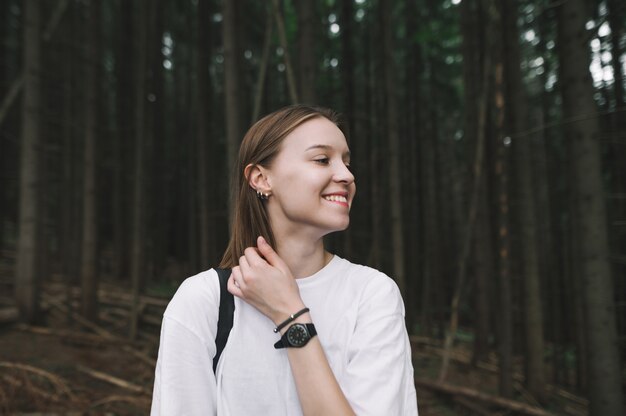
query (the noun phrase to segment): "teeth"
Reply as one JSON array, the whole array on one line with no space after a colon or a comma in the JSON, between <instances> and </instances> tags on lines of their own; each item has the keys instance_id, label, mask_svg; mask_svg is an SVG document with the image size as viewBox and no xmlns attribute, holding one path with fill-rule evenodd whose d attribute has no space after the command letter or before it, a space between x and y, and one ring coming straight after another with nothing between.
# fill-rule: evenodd
<instances>
[{"instance_id":1,"label":"teeth","mask_svg":"<svg viewBox=\"0 0 626 416\"><path fill-rule=\"evenodd\" d=\"M347 203L347 198L343 196L335 195L330 195L323 197L327 200L331 201Z\"/></svg>"}]
</instances>

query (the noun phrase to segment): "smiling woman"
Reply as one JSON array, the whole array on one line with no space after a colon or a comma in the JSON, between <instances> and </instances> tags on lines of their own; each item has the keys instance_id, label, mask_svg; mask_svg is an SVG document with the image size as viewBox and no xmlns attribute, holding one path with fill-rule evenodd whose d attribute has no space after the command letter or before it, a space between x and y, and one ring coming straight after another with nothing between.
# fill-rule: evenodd
<instances>
[{"instance_id":1,"label":"smiling woman","mask_svg":"<svg viewBox=\"0 0 626 416\"><path fill-rule=\"evenodd\" d=\"M323 236L346 229L356 188L355 179L349 168L350 151L337 114L328 109L296 105L269 114L250 128L241 145L234 180L236 200L231 239L219 267L228 272L227 292L221 289L217 271L212 269L189 278L182 284L164 314L152 405L152 415L244 415L257 414L418 415L410 347L404 320L404 305L397 286L389 277L374 269L354 264L325 250ZM221 347L216 344L217 333L224 330L220 306L234 295L234 312L228 340L212 373L211 365Z\"/></svg>"}]
</instances>

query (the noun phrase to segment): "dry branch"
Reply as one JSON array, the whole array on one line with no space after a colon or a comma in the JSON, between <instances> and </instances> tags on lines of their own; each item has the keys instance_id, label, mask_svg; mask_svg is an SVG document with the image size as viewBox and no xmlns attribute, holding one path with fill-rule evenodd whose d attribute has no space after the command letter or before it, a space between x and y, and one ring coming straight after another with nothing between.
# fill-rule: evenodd
<instances>
[{"instance_id":1,"label":"dry branch","mask_svg":"<svg viewBox=\"0 0 626 416\"><path fill-rule=\"evenodd\" d=\"M425 354L424 350L437 355L443 355L440 344L435 340L425 337L410 336L410 340L414 353ZM581 411L585 412L589 403L587 399L575 395L567 391L552 385L547 386L549 392L559 396L571 402L576 405L585 408ZM537 401L523 388L524 376L518 372L513 372L514 386L525 397L528 395L527 399L535 403ZM450 351L450 356L452 360L465 365L471 365L471 358L469 354L465 354L460 351ZM498 374L499 369L496 363L481 361L476 364L476 367L494 374Z\"/></svg>"},{"instance_id":2,"label":"dry branch","mask_svg":"<svg viewBox=\"0 0 626 416\"><path fill-rule=\"evenodd\" d=\"M133 355L137 358L138 358L142 361L150 366L154 369L156 366L156 360L152 358L146 354L133 348L128 346L124 346L123 349L127 352Z\"/></svg>"},{"instance_id":3,"label":"dry branch","mask_svg":"<svg viewBox=\"0 0 626 416\"><path fill-rule=\"evenodd\" d=\"M478 404L464 397L458 396L453 396L452 399L457 403L475 413L484 416L493 416L493 413L487 409L484 408Z\"/></svg>"},{"instance_id":4,"label":"dry branch","mask_svg":"<svg viewBox=\"0 0 626 416\"><path fill-rule=\"evenodd\" d=\"M28 332L36 334L63 338L63 341L76 342L76 343L92 345L109 344L127 344L129 341L119 338L113 338L97 335L62 329L54 329L43 327L32 326L22 324L15 326L15 329L25 332Z\"/></svg>"},{"instance_id":5,"label":"dry branch","mask_svg":"<svg viewBox=\"0 0 626 416\"><path fill-rule=\"evenodd\" d=\"M21 371L27 373L34 374L48 381L59 394L63 394L73 400L75 398L67 382L62 378L49 372L36 367L24 364L8 362L0 362L0 367Z\"/></svg>"},{"instance_id":6,"label":"dry branch","mask_svg":"<svg viewBox=\"0 0 626 416\"><path fill-rule=\"evenodd\" d=\"M298 95L294 73L290 58L289 49L283 17L281 13L278 0L272 0L272 6L277 25L279 40L283 51L283 55L286 72L288 88L290 97L293 105L298 102Z\"/></svg>"},{"instance_id":7,"label":"dry branch","mask_svg":"<svg viewBox=\"0 0 626 416\"><path fill-rule=\"evenodd\" d=\"M146 354L132 347L136 342L120 338L112 334L108 331L96 324L73 312L72 316L81 324L93 330L106 339L124 344L122 349L140 359L140 360L154 368L156 364L155 360L150 357ZM67 307L60 302L53 299L47 299L50 304L63 312L68 313ZM151 339L151 342L159 342L157 337L156 340Z\"/></svg>"},{"instance_id":8,"label":"dry branch","mask_svg":"<svg viewBox=\"0 0 626 416\"><path fill-rule=\"evenodd\" d=\"M78 370L95 378L136 393L149 395L152 393L144 387L137 385L117 377L110 375L106 373L91 369L87 367L80 365L75 366Z\"/></svg>"},{"instance_id":9,"label":"dry branch","mask_svg":"<svg viewBox=\"0 0 626 416\"><path fill-rule=\"evenodd\" d=\"M4 382L10 385L15 389L25 389L34 395L39 396L49 401L59 402L62 399L60 395L56 394L49 393L37 387L32 385L24 380L17 377L12 376L8 375L2 375L1 377Z\"/></svg>"},{"instance_id":10,"label":"dry branch","mask_svg":"<svg viewBox=\"0 0 626 416\"><path fill-rule=\"evenodd\" d=\"M435 381L418 378L414 378L416 386L425 388L439 392L456 396L460 396L480 401L495 406L530 415L539 416L552 416L552 414L540 408L516 401L491 395L472 389Z\"/></svg>"},{"instance_id":11,"label":"dry branch","mask_svg":"<svg viewBox=\"0 0 626 416\"><path fill-rule=\"evenodd\" d=\"M459 262L453 297L451 303L451 309L449 327L444 343L444 353L438 379L443 382L446 377L453 342L457 332L459 308L467 276L467 265L469 258L473 233L478 211L481 181L483 174L483 162L485 155L487 111L489 77L490 73L489 69L491 60L491 54L488 48L483 58L483 66L484 70L482 82L483 90L480 97L479 105L477 130L477 139L473 170L474 176L467 223L459 257Z\"/></svg>"},{"instance_id":12,"label":"dry branch","mask_svg":"<svg viewBox=\"0 0 626 416\"><path fill-rule=\"evenodd\" d=\"M24 83L24 75L20 74L14 81L9 92L5 97L0 108L0 126L2 123L9 110L21 91ZM58 3L57 7L52 15L51 19L46 26L43 37L44 42L48 42L56 29L61 18L69 2L66 0L62 0Z\"/></svg>"},{"instance_id":13,"label":"dry branch","mask_svg":"<svg viewBox=\"0 0 626 416\"><path fill-rule=\"evenodd\" d=\"M82 325L87 327L103 337L114 338L118 338L105 329L76 313L72 313L68 309L62 302L46 295L46 301L51 305L55 307L65 313L71 313L72 317L78 322Z\"/></svg>"},{"instance_id":14,"label":"dry branch","mask_svg":"<svg viewBox=\"0 0 626 416\"><path fill-rule=\"evenodd\" d=\"M150 401L144 397L127 396L113 395L97 401L91 404L90 408L94 408L108 404L118 402L125 402L130 403L141 409L147 409L150 405Z\"/></svg>"},{"instance_id":15,"label":"dry branch","mask_svg":"<svg viewBox=\"0 0 626 416\"><path fill-rule=\"evenodd\" d=\"M17 307L12 306L10 307L5 307L1 309L0 310L0 324L12 323L17 321L19 318L19 312Z\"/></svg>"},{"instance_id":16,"label":"dry branch","mask_svg":"<svg viewBox=\"0 0 626 416\"><path fill-rule=\"evenodd\" d=\"M257 80L251 124L252 123L256 122L260 113L261 103L263 96L266 76L268 64L273 31L273 23L272 11L267 11L265 34L265 36L258 76Z\"/></svg>"}]
</instances>

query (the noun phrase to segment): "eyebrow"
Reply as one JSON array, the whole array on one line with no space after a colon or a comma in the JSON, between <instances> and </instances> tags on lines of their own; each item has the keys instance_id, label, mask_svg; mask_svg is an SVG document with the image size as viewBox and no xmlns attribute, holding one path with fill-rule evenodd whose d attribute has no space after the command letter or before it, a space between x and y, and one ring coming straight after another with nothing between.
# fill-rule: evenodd
<instances>
[{"instance_id":1,"label":"eyebrow","mask_svg":"<svg viewBox=\"0 0 626 416\"><path fill-rule=\"evenodd\" d=\"M321 144L316 144L307 148L305 151L313 150L316 149L333 150L333 147L329 145ZM343 154L344 157L350 157L350 152L349 150L345 152Z\"/></svg>"}]
</instances>

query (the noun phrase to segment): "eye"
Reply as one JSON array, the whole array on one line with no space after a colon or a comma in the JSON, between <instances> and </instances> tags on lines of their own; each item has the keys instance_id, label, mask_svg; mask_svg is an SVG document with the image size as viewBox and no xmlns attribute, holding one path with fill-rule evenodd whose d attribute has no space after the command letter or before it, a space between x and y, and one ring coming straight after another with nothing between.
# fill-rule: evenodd
<instances>
[{"instance_id":1,"label":"eye","mask_svg":"<svg viewBox=\"0 0 626 416\"><path fill-rule=\"evenodd\" d=\"M318 163L322 165L328 165L330 163L330 159L326 157L322 157L324 158L320 158L313 160L317 163Z\"/></svg>"}]
</instances>

